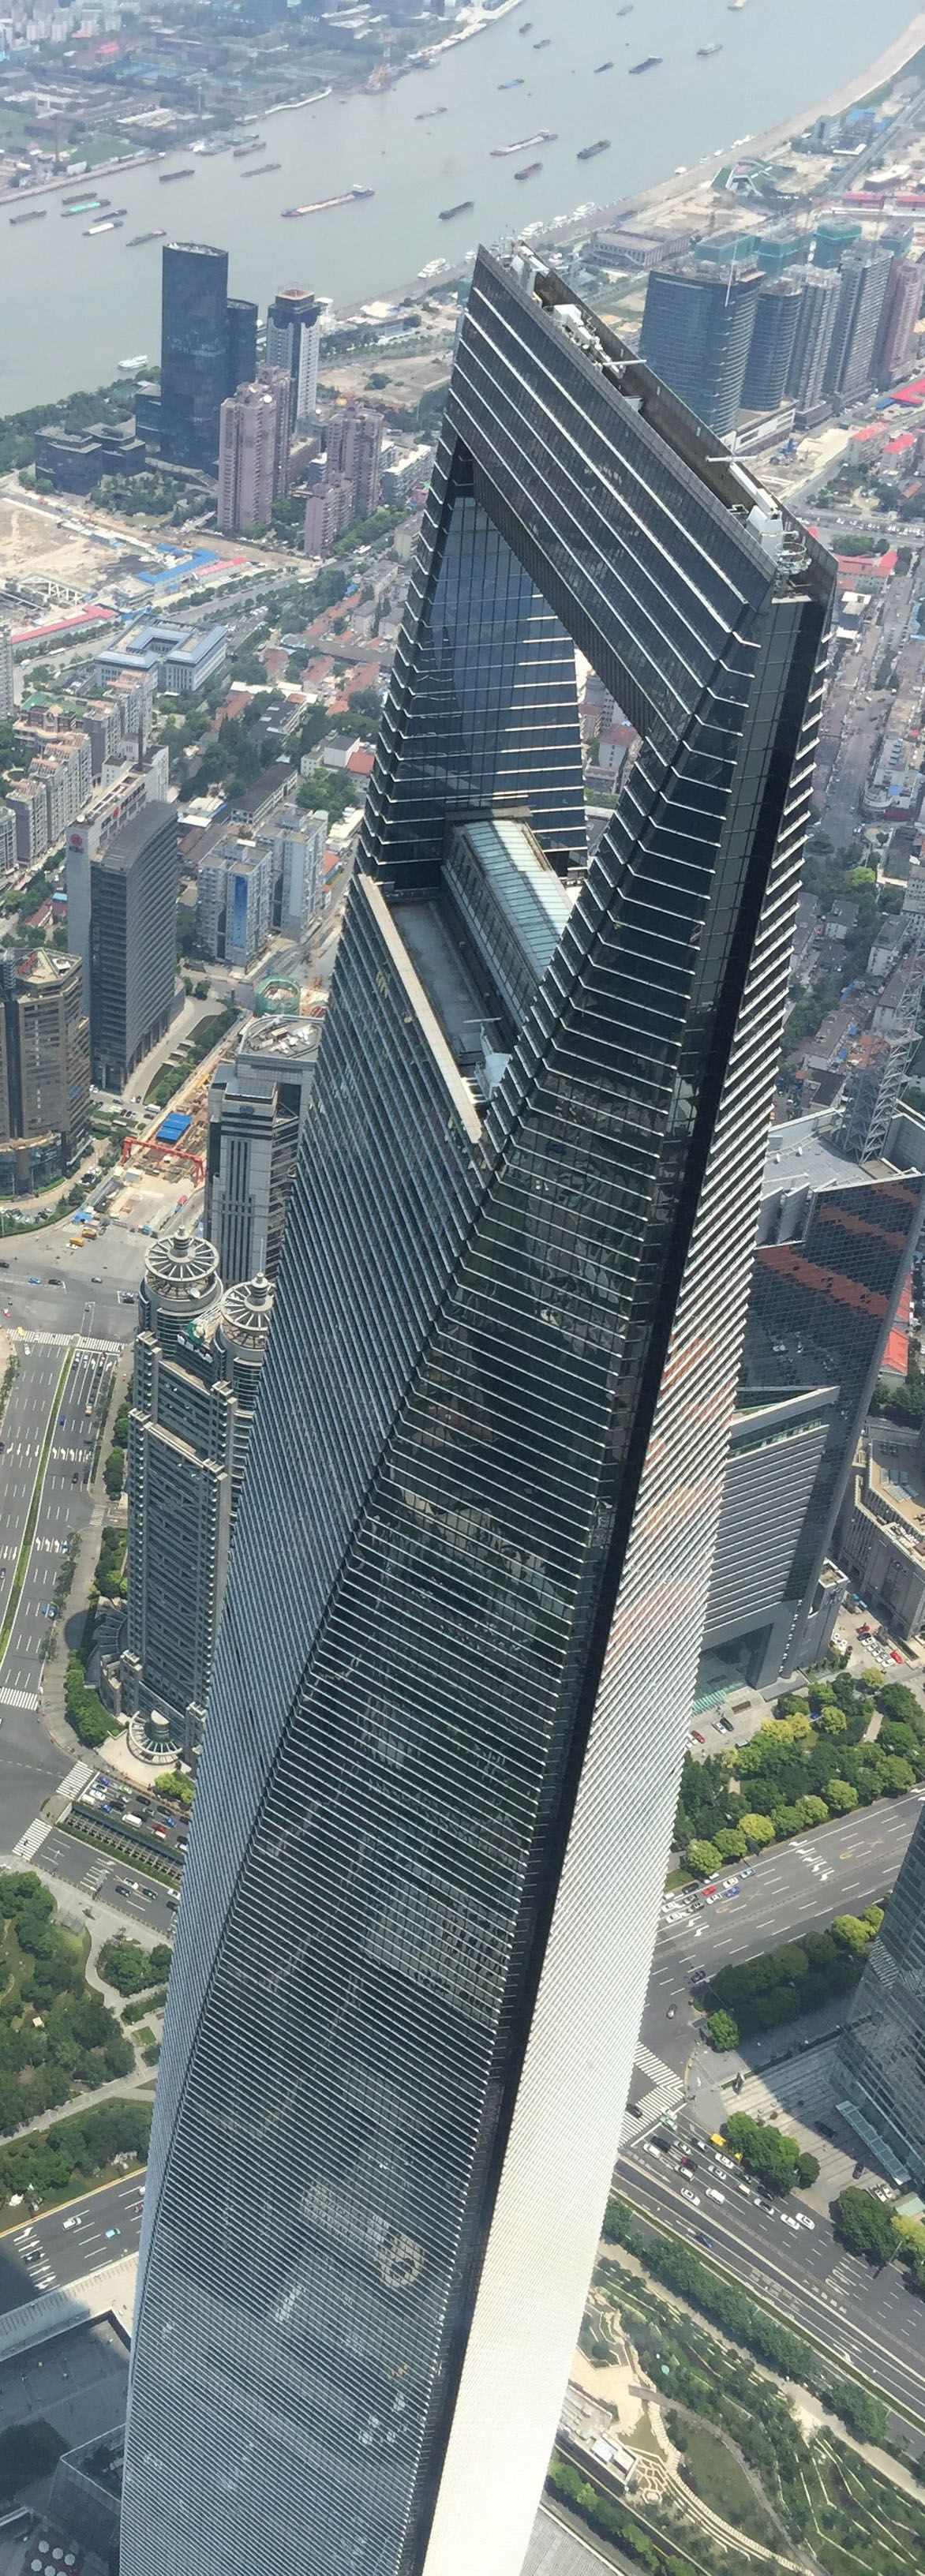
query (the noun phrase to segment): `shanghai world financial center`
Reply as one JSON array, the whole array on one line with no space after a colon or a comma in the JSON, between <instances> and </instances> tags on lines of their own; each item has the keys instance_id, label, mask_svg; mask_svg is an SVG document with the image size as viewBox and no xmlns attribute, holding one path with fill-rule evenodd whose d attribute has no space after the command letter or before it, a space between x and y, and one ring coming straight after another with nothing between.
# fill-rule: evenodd
<instances>
[{"instance_id":1,"label":"shanghai world financial center","mask_svg":"<svg viewBox=\"0 0 925 2576\"><path fill-rule=\"evenodd\" d=\"M589 311L521 254L479 258L458 349L343 931L296 1183L213 1677L157 2097L132 2369L121 2561L124 2576L520 2576L583 2307L632 2067L701 1638L743 1328L809 801L832 573L825 557ZM576 647L640 733L639 756L588 864L580 767Z\"/></svg>"}]
</instances>

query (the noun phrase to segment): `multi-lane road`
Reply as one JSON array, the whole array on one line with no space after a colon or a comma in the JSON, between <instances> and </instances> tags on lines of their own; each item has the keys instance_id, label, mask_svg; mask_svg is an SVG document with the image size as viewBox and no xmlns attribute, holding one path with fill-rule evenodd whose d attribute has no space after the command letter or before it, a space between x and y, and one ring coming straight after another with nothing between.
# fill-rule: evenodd
<instances>
[{"instance_id":1,"label":"multi-lane road","mask_svg":"<svg viewBox=\"0 0 925 2576\"><path fill-rule=\"evenodd\" d=\"M813 2229L787 2223L799 2200L787 2203L787 2218L747 2197L701 2141L694 2143L695 2172L681 2171L677 2152L665 2159L651 2145L634 2151L619 2166L616 2181L636 2207L700 2246L707 2238L705 2252L772 2306L778 2315L810 2334L833 2359L850 2365L888 2397L910 2410L925 2424L925 2305L893 2265L877 2273L838 2244L829 2220L813 2209Z\"/></svg>"},{"instance_id":2,"label":"multi-lane road","mask_svg":"<svg viewBox=\"0 0 925 2576\"><path fill-rule=\"evenodd\" d=\"M25 2215L0 2233L0 2313L5 2313L57 2289L71 2287L106 2264L138 2253L144 2198L144 2176L136 2175L95 2189L62 2207L34 2220Z\"/></svg>"},{"instance_id":3,"label":"multi-lane road","mask_svg":"<svg viewBox=\"0 0 925 2576\"><path fill-rule=\"evenodd\" d=\"M694 1972L710 1973L831 1922L838 1914L858 1911L891 1889L921 1811L922 1793L914 1792L829 1824L774 1848L754 1861L752 1876L743 1880L735 1867L722 1874L726 1885L739 1879L739 1893L692 1911L682 1894L665 1900L640 2035L652 2052L680 2072L689 2057L695 2016L689 1999Z\"/></svg>"},{"instance_id":4,"label":"multi-lane road","mask_svg":"<svg viewBox=\"0 0 925 2576\"><path fill-rule=\"evenodd\" d=\"M164 1883L146 1875L143 1867L125 1858L110 1859L103 1850L64 1830L55 1829L44 1838L36 1856L42 1869L78 1892L85 1904L96 1901L141 1924L164 1939L172 1937L176 1927L176 1900Z\"/></svg>"},{"instance_id":5,"label":"multi-lane road","mask_svg":"<svg viewBox=\"0 0 925 2576\"><path fill-rule=\"evenodd\" d=\"M71 1767L71 1758L53 1743L42 1719L41 1700L44 1643L69 1535L81 1531L92 1509L87 1485L115 1341L103 1346L45 1328L18 1330L8 1317L17 1366L0 1431L0 1621L13 1604L12 1627L0 1660L0 1803L3 1847L11 1851ZM14 1598L20 1557L35 1510L34 1528L18 1598Z\"/></svg>"}]
</instances>

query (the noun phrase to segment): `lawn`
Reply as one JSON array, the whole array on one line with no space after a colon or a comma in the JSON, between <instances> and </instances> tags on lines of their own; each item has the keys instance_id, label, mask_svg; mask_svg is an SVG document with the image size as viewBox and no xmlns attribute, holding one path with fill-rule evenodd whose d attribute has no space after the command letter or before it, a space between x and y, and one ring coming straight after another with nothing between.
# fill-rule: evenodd
<instances>
[{"instance_id":1,"label":"lawn","mask_svg":"<svg viewBox=\"0 0 925 2576\"><path fill-rule=\"evenodd\" d=\"M756 2536L756 2524L763 2522L754 2494L738 2462L721 2439L704 2425L693 2426L673 2412L668 2418L668 2430L683 2458L687 2479L695 2495L713 2511L750 2536Z\"/></svg>"}]
</instances>

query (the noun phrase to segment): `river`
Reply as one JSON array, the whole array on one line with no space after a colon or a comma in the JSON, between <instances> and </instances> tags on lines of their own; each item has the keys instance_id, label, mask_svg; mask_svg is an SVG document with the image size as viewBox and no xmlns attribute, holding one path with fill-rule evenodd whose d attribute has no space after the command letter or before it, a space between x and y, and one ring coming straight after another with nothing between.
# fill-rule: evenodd
<instances>
[{"instance_id":1,"label":"river","mask_svg":"<svg viewBox=\"0 0 925 2576\"><path fill-rule=\"evenodd\" d=\"M246 179L250 161L174 153L165 166L192 168L194 176L164 187L153 164L107 175L100 187L127 215L123 230L86 239L84 217L62 218L58 193L34 201L48 205L46 220L13 228L0 212L3 329L0 338L0 412L6 413L110 380L122 356L159 353L160 243L129 249L129 236L163 224L171 235L229 247L231 292L266 303L283 284L311 285L342 307L401 288L439 254L459 256L479 239L495 240L526 222L568 214L579 204L623 200L748 133L757 134L814 106L902 34L909 21L909 0L858 0L752 0L741 10L722 0L638 0L625 17L611 0L524 0L523 7L393 88L271 114L262 127L277 172ZM283 219L285 205L331 196L355 182L373 188L375 197L298 221ZM492 146L528 138L542 128L556 129L556 141L509 159L492 159ZM606 135L612 148L588 164L576 161L578 147ZM440 208L470 196L475 210L442 225ZM663 57L658 68L631 79L628 67L649 53ZM534 157L543 165L535 177L518 185L514 171ZM697 47L715 41L722 49L707 61L697 60ZM441 106L447 114L422 121L420 112Z\"/></svg>"}]
</instances>

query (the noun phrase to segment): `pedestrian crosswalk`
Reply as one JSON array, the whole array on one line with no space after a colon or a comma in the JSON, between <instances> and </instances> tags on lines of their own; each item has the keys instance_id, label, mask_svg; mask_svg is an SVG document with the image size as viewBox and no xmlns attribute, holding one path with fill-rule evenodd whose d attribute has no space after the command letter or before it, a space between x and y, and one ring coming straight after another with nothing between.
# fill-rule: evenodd
<instances>
[{"instance_id":1,"label":"pedestrian crosswalk","mask_svg":"<svg viewBox=\"0 0 925 2576\"><path fill-rule=\"evenodd\" d=\"M31 1348L73 1350L77 1358L116 1358L123 1346L114 1340L90 1336L76 1336L43 1328L35 1328L19 1325L12 1328L12 1335Z\"/></svg>"},{"instance_id":2,"label":"pedestrian crosswalk","mask_svg":"<svg viewBox=\"0 0 925 2576\"><path fill-rule=\"evenodd\" d=\"M5 1708L34 1711L38 1709L40 1701L37 1693L15 1687L11 1688L0 1688L0 1708Z\"/></svg>"}]
</instances>

